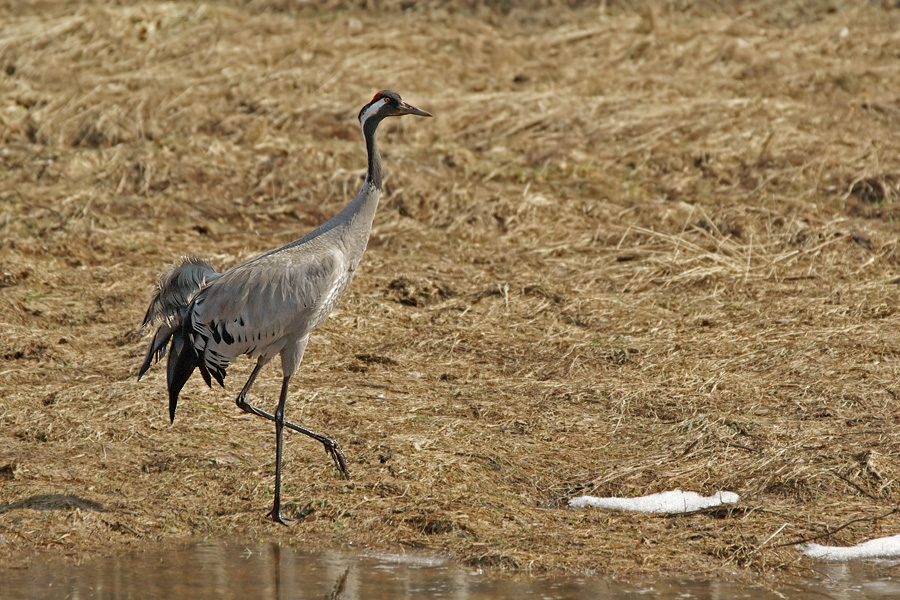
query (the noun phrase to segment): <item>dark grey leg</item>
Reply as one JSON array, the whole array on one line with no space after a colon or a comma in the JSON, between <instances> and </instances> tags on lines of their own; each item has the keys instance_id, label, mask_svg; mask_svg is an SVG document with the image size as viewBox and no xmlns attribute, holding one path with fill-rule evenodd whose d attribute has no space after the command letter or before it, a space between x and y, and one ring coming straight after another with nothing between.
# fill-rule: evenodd
<instances>
[{"instance_id":1,"label":"dark grey leg","mask_svg":"<svg viewBox=\"0 0 900 600\"><path fill-rule=\"evenodd\" d=\"M276 467L274 499L274 505L272 510L269 514L274 521L283 525L287 525L280 514L280 497L283 444L284 411L290 377L284 377L278 404L274 417L276 428Z\"/></svg>"},{"instance_id":2,"label":"dark grey leg","mask_svg":"<svg viewBox=\"0 0 900 600\"><path fill-rule=\"evenodd\" d=\"M283 421L283 426L294 431L301 433L319 441L325 446L326 452L330 455L339 471L344 478L349 478L349 472L344 454L337 441L333 439L288 421ZM263 365L257 364L236 400L237 406L247 412L271 421L276 421L276 416L255 407L248 403L246 398L257 375ZM282 389L282 395L286 395L287 390L286 383Z\"/></svg>"}]
</instances>

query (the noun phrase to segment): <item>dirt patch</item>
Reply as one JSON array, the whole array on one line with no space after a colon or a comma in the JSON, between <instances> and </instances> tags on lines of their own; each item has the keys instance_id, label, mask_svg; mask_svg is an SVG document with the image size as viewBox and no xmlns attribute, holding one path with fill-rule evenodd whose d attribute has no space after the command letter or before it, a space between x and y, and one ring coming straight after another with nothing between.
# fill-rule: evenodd
<instances>
[{"instance_id":1,"label":"dirt patch","mask_svg":"<svg viewBox=\"0 0 900 600\"><path fill-rule=\"evenodd\" d=\"M629 3L605 3L603 10L545 2L524 11L445 1L376 11L330 3L295 14L290 3L16 3L6 6L0 48L0 552L5 564L25 563L36 550L79 556L193 535L266 537L301 546L402 548L444 552L473 565L509 569L592 571L620 575L783 573L805 568L792 544L805 538L843 545L897 532L900 489L897 227L900 10L838 3L676 3L638 11ZM229 373L226 390L207 390L198 377L186 386L175 425L167 423L164 368L134 379L149 340L136 334L157 272L183 255L203 256L221 269L298 237L340 210L360 185L365 156L355 117L360 107L381 88L392 88L437 118L388 122L379 135L388 179L370 245L347 299L313 337L288 403L288 418L338 438L350 463L351 479L339 479L319 444L289 436L283 483L291 529L266 522L274 476L274 437L269 425L236 409L233 400L253 365L240 360ZM565 508L572 495L640 495L674 489L739 492L737 507L682 516L651 517ZM254 386L256 404L272 407L281 375L270 367Z\"/></svg>"}]
</instances>

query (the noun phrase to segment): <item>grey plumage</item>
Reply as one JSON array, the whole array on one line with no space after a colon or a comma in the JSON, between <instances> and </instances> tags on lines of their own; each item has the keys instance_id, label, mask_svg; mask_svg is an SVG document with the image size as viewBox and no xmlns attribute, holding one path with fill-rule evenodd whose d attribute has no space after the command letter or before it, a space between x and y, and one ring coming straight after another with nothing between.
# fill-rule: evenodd
<instances>
[{"instance_id":1,"label":"grey plumage","mask_svg":"<svg viewBox=\"0 0 900 600\"><path fill-rule=\"evenodd\" d=\"M166 345L171 338L170 357L167 366L167 382L171 388L174 368L184 344L184 338L181 331L183 319L186 308L199 290L220 275L206 262L196 257L185 257L181 263L162 273L158 278L156 293L149 306L140 329L144 329L149 325L159 323L159 327L153 337L138 375L138 381L149 368L154 360L158 361L166 354Z\"/></svg>"},{"instance_id":2,"label":"grey plumage","mask_svg":"<svg viewBox=\"0 0 900 600\"><path fill-rule=\"evenodd\" d=\"M289 380L299 366L312 331L326 318L347 290L366 247L382 187L381 160L376 141L376 128L383 118L408 114L432 116L407 104L393 91L381 91L360 111L359 118L367 148L367 174L359 194L336 216L302 238L219 273L206 262L190 257L161 276L141 328L153 323L159 324L139 373L139 380L154 361L162 359L168 342L167 381L172 422L180 392L196 368L209 386L213 378L223 386L229 364L242 354L257 358L257 364L236 401L240 408L276 423L276 480L274 508L270 514L274 521L285 523L280 514L280 485L283 426L321 441L342 475L349 475L344 454L335 440L284 420L284 408ZM260 368L280 354L283 377L281 395L274 415L253 407L245 400Z\"/></svg>"}]
</instances>

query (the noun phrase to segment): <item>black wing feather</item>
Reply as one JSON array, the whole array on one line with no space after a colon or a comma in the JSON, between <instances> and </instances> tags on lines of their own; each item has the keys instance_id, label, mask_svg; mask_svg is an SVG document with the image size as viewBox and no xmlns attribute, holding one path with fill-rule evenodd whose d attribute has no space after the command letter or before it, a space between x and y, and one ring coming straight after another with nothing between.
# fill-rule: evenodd
<instances>
[{"instance_id":1,"label":"black wing feather","mask_svg":"<svg viewBox=\"0 0 900 600\"><path fill-rule=\"evenodd\" d=\"M198 358L196 353L189 343L186 348L184 342L185 331L183 327L173 340L167 366L167 378L169 397L169 407L170 421L174 422L175 413L179 394L195 369L198 365Z\"/></svg>"}]
</instances>

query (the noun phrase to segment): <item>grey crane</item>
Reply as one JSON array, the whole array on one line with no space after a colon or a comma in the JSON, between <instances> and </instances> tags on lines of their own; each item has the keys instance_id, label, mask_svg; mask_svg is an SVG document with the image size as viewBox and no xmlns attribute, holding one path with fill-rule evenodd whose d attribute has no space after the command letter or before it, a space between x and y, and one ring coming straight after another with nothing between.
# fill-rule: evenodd
<instances>
[{"instance_id":1,"label":"grey crane","mask_svg":"<svg viewBox=\"0 0 900 600\"><path fill-rule=\"evenodd\" d=\"M379 92L358 114L367 150L367 173L358 195L336 216L298 240L244 262L218 274L207 262L192 257L159 276L155 293L141 327L158 324L137 379L141 378L155 360L159 362L168 349L167 374L170 420L174 420L179 393L196 368L209 387L213 378L223 387L228 365L241 354L256 358L258 362L235 400L240 409L276 423L276 464L274 505L269 515L275 522L286 524L280 510L283 427L302 433L322 443L343 477L350 476L344 454L336 440L286 420L284 414L290 379L299 367L312 331L326 318L345 293L365 251L382 189L382 163L376 140L376 129L384 117L406 115L433 116L404 102L397 93L387 90ZM274 414L255 408L246 399L260 370L280 353L283 379L278 404Z\"/></svg>"}]
</instances>

